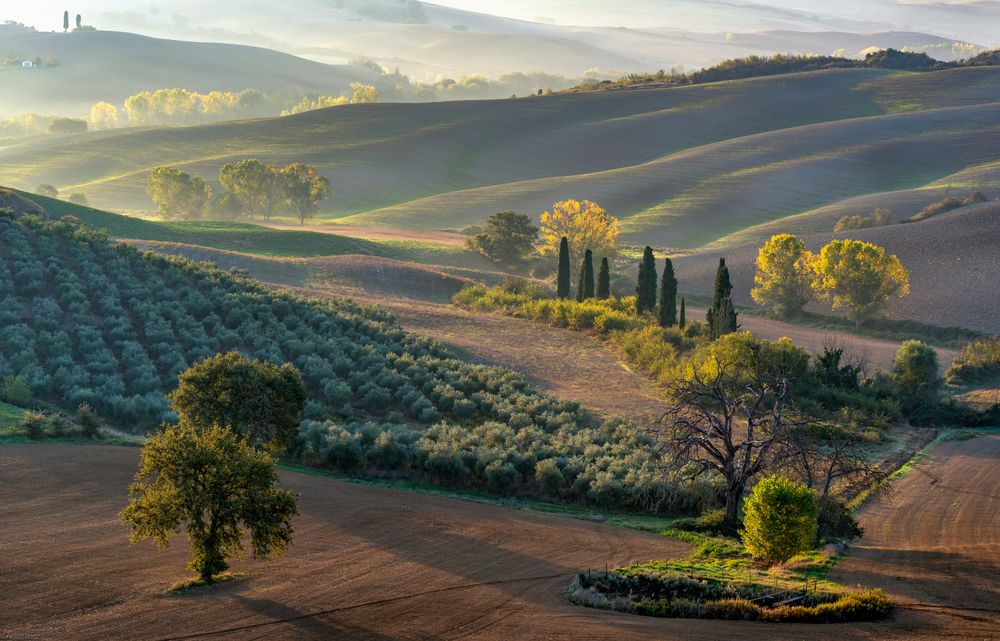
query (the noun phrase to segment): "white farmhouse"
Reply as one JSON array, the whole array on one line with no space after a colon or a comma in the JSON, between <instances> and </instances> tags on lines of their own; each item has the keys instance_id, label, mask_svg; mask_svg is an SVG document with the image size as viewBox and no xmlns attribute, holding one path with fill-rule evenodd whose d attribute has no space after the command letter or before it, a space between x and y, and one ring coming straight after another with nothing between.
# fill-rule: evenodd
<instances>
[{"instance_id":1,"label":"white farmhouse","mask_svg":"<svg viewBox=\"0 0 1000 641\"><path fill-rule=\"evenodd\" d=\"M33 68L36 66L34 62L30 60L23 60L20 65L24 68Z\"/></svg>"}]
</instances>

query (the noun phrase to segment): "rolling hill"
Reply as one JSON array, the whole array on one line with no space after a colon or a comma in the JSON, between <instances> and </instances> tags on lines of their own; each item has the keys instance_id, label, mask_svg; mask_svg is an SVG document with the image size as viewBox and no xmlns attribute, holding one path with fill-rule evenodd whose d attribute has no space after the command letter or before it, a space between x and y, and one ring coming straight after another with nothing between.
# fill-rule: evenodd
<instances>
[{"instance_id":1,"label":"rolling hill","mask_svg":"<svg viewBox=\"0 0 1000 641\"><path fill-rule=\"evenodd\" d=\"M334 196L323 215L359 225L385 225L414 229L460 229L504 208L537 214L562 197L593 198L623 219L624 241L690 251L703 246L740 243L740 232L779 220L794 223L790 230L823 230L808 217L789 218L855 197L920 188L978 166L980 189L991 195L997 186L996 163L1000 158L1000 68L982 66L914 75L869 69L832 70L674 88L550 96L519 100L409 104L353 105L280 118L209 125L82 135L58 141L30 141L0 150L4 181L24 189L51 182L65 191L82 191L97 207L148 210L145 182L150 170L161 164L175 164L212 181L222 164L248 156L283 164L297 159L313 164L333 180ZM820 224L832 226L828 213Z\"/></svg>"},{"instance_id":2,"label":"rolling hill","mask_svg":"<svg viewBox=\"0 0 1000 641\"><path fill-rule=\"evenodd\" d=\"M965 327L989 333L1000 333L1000 299L995 292L995 275L1000 272L1000 203L987 203L982 205L967 207L918 222L855 230L850 232L812 234L801 236L808 249L816 251L833 238L847 238L870 241L897 255L910 273L911 295L891 302L888 312L892 318L917 320L936 325ZM724 255L734 283L734 295L737 303L753 305L748 292L752 286L759 243L729 247L724 251L700 253L676 259L676 271L683 291L706 292L711 290L720 255Z\"/></svg>"},{"instance_id":3,"label":"rolling hill","mask_svg":"<svg viewBox=\"0 0 1000 641\"><path fill-rule=\"evenodd\" d=\"M178 87L201 92L256 89L266 92L278 92L292 88L335 95L347 90L354 80L378 85L380 76L363 67L348 65L328 65L264 48L239 45L167 40L114 31L80 31L68 33L41 32L15 25L0 25L0 51L17 56L56 57L56 66L31 69L1 69L4 92L0 99L0 117L30 112L85 116L93 103L104 100L119 105L128 96L141 91Z\"/></svg>"}]
</instances>

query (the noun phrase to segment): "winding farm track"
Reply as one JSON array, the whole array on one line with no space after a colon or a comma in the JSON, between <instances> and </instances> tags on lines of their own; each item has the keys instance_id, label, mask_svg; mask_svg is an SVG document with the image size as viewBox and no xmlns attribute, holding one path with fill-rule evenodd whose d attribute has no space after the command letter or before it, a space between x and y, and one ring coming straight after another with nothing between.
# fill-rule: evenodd
<instances>
[{"instance_id":1,"label":"winding farm track","mask_svg":"<svg viewBox=\"0 0 1000 641\"><path fill-rule=\"evenodd\" d=\"M962 441L945 442L931 449L927 457L895 484L891 494L872 503L863 510L861 521L867 533L835 571L844 582L878 586L889 592L902 607L916 610L939 611L958 619L991 622L994 630L1000 637L1000 433Z\"/></svg>"},{"instance_id":2,"label":"winding farm track","mask_svg":"<svg viewBox=\"0 0 1000 641\"><path fill-rule=\"evenodd\" d=\"M914 602L960 609L903 609L886 623L816 626L655 619L579 608L566 603L559 594L577 569L684 554L685 545L646 534L595 523L442 498L375 488L289 472L282 473L282 483L301 494L295 543L285 556L274 563L240 562L233 569L246 575L229 584L180 596L163 596L164 589L184 575L185 546L181 540L163 552L146 543L130 547L116 517L137 460L137 449L47 444L0 445L0 554L1 636L11 639L108 640L222 639L369 640L475 639L482 640L596 640L643 639L710 641L729 639L788 641L807 639L999 639L1000 619L980 606L996 598L996 518L1000 437L944 445L922 469L942 479L937 490L915 473L904 481L896 498L904 509L926 494L927 517L914 516L916 529L899 531L897 526L911 525L906 516L871 506L864 516L871 538L843 563L842 578L884 585L900 598L915 594ZM942 485L958 488L964 505L945 528L944 549L933 549L933 517L952 504L957 494ZM895 582L901 560L912 567L910 580ZM942 567L931 553L953 559ZM899 542L914 536L911 553ZM927 595L935 587L945 594Z\"/></svg>"}]
</instances>

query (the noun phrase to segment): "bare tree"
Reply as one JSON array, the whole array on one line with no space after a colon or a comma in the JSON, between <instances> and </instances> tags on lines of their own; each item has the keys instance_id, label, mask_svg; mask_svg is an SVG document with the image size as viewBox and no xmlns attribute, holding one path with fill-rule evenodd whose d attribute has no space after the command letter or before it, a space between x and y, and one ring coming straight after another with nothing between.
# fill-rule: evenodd
<instances>
[{"instance_id":1,"label":"bare tree","mask_svg":"<svg viewBox=\"0 0 1000 641\"><path fill-rule=\"evenodd\" d=\"M863 450L863 439L858 431L848 426L827 422L810 424L792 432L792 456L789 461L790 466L803 483L816 490L821 500L830 496L837 482L847 482L851 488L864 487L878 482L882 477L878 467Z\"/></svg>"},{"instance_id":2,"label":"bare tree","mask_svg":"<svg viewBox=\"0 0 1000 641\"><path fill-rule=\"evenodd\" d=\"M791 407L792 381L808 361L808 355L786 342L758 343L747 335L738 335L721 349L712 349L700 363L693 363L671 387L672 404L659 422L658 437L677 467L695 467L695 475L716 472L725 480L725 509L727 526L736 529L740 503L751 481L760 473L780 466L794 454L794 432L811 421Z\"/></svg>"}]
</instances>

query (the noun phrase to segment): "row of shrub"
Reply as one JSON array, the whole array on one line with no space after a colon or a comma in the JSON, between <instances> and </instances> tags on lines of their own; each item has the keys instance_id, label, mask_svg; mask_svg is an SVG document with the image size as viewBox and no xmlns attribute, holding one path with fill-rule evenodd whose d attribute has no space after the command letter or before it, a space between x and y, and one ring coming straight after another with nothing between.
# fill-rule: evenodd
<instances>
[{"instance_id":1,"label":"row of shrub","mask_svg":"<svg viewBox=\"0 0 1000 641\"><path fill-rule=\"evenodd\" d=\"M803 593L802 598L794 604L771 607L765 604L775 588L759 585L725 583L678 574L658 575L633 574L627 575L617 571L580 572L565 592L567 599L578 605L657 617L738 620L758 620L768 622L833 623L857 621L875 621L886 617L892 612L892 603L882 590L876 589L850 593L820 592Z\"/></svg>"},{"instance_id":2,"label":"row of shrub","mask_svg":"<svg viewBox=\"0 0 1000 641\"><path fill-rule=\"evenodd\" d=\"M619 419L610 419L598 426L582 425L577 416L551 413L535 421L520 408L510 406L501 413L498 420L469 426L442 421L419 433L400 424L304 422L289 452L296 460L350 472L406 475L445 485L480 489L499 494L588 503L608 507L628 507L652 511L695 512L715 503L717 491L710 483L681 484L666 477L657 460L652 438ZM476 403L479 397L473 393L467 402Z\"/></svg>"},{"instance_id":3,"label":"row of shrub","mask_svg":"<svg viewBox=\"0 0 1000 641\"><path fill-rule=\"evenodd\" d=\"M99 438L102 434L102 423L88 404L82 404L72 417L57 411L25 411L16 429L29 439L72 437L77 436L89 439Z\"/></svg>"},{"instance_id":4,"label":"row of shrub","mask_svg":"<svg viewBox=\"0 0 1000 641\"><path fill-rule=\"evenodd\" d=\"M991 336L981 338L973 341L964 346L955 357L945 375L949 382L956 384L969 384L988 381L1000 377L1000 337Z\"/></svg>"},{"instance_id":5,"label":"row of shrub","mask_svg":"<svg viewBox=\"0 0 1000 641\"><path fill-rule=\"evenodd\" d=\"M638 315L635 311L635 297L613 297L606 299L588 299L581 302L570 299L546 298L540 288L504 285L493 287L473 284L453 296L453 302L460 306L481 311L496 311L511 315L529 318L555 326L581 330L594 330L606 336L624 356L626 361L661 384L667 384L676 379L684 356L709 343L706 323L688 321L684 327L661 327L651 315ZM885 372L877 372L869 377L862 376L861 368L842 362L843 350L827 350L824 354L813 356L799 349L803 366L797 374L796 391L801 409L819 415L829 412L840 412L838 419L869 427L883 427L902 416L899 391L892 376Z\"/></svg>"}]
</instances>

